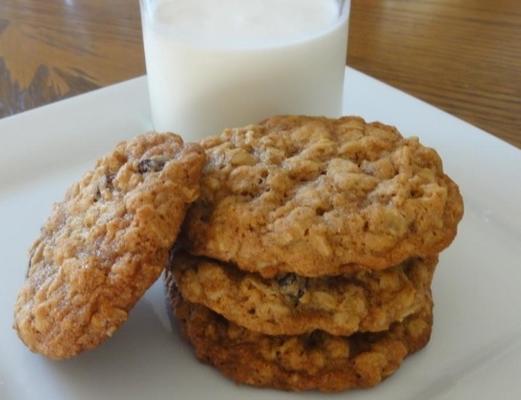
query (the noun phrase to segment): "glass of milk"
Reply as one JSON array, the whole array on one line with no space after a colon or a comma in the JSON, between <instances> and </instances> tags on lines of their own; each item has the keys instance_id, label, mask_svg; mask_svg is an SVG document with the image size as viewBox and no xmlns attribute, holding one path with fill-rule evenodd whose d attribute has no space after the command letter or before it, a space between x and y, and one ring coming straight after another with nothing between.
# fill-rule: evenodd
<instances>
[{"instance_id":1,"label":"glass of milk","mask_svg":"<svg viewBox=\"0 0 521 400\"><path fill-rule=\"evenodd\" d=\"M172 131L182 134L186 140L197 140L211 134L218 133L226 127L235 127L257 122L272 115L295 114L338 116L342 113L342 96L347 44L347 29L350 1L334 0L140 0L149 92L154 129L158 131Z\"/></svg>"}]
</instances>

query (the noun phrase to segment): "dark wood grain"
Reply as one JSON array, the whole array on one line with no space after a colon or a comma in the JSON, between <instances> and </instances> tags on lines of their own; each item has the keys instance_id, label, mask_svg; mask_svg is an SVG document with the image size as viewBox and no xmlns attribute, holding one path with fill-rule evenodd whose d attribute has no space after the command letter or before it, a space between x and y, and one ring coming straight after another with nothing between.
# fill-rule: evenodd
<instances>
[{"instance_id":1,"label":"dark wood grain","mask_svg":"<svg viewBox=\"0 0 521 400\"><path fill-rule=\"evenodd\" d=\"M138 2L125 0L0 0L0 116L5 116L137 76L144 73L144 63Z\"/></svg>"},{"instance_id":2,"label":"dark wood grain","mask_svg":"<svg viewBox=\"0 0 521 400\"><path fill-rule=\"evenodd\" d=\"M398 0L375 1L367 0L354 0L352 10L348 63L354 67L441 108L490 132L521 148L521 0L424 0L420 1Z\"/></svg>"},{"instance_id":3,"label":"dark wood grain","mask_svg":"<svg viewBox=\"0 0 521 400\"><path fill-rule=\"evenodd\" d=\"M521 148L521 0L353 0L347 64L429 102L494 134ZM0 0L0 117L9 115L143 74L144 66L138 0Z\"/></svg>"}]
</instances>

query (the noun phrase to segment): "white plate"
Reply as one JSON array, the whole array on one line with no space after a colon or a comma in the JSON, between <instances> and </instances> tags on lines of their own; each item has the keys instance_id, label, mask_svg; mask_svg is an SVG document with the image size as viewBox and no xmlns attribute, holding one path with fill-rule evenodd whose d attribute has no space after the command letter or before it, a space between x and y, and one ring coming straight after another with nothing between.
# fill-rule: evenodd
<instances>
[{"instance_id":1,"label":"white plate","mask_svg":"<svg viewBox=\"0 0 521 400\"><path fill-rule=\"evenodd\" d=\"M318 393L294 394L238 386L223 378L215 370L196 361L191 350L172 329L166 315L162 282L157 283L131 313L129 321L114 337L99 348L68 361L54 362L27 351L11 328L13 303L26 271L27 250L55 201L61 199L66 188L83 173L96 157L111 149L118 140L146 131L150 127L145 78L139 78L8 118L0 120L0 258L0 399L111 399L176 398L253 399L317 397ZM353 70L349 70L346 85L346 113L359 114L370 120L380 120L397 125L405 135L418 135L423 143L436 148L442 156L447 171L462 188L466 208L457 239L443 255L434 281L435 323L431 342L426 349L406 360L398 372L376 388L339 395L351 399L512 399L521 399L521 220L521 151L435 108Z\"/></svg>"}]
</instances>

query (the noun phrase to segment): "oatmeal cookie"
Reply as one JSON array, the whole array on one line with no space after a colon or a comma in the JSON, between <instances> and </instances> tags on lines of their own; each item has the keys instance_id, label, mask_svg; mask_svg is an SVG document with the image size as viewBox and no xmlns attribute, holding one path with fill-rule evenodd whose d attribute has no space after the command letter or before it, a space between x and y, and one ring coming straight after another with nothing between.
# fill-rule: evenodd
<instances>
[{"instance_id":1,"label":"oatmeal cookie","mask_svg":"<svg viewBox=\"0 0 521 400\"><path fill-rule=\"evenodd\" d=\"M375 332L387 330L391 324L418 312L430 301L430 286L437 259L411 259L397 266L381 271L363 270L353 271L348 275L318 278L304 278L291 273L275 279L264 279L257 274L244 272L228 264L205 258L192 256L186 253L174 255L172 264L167 270L167 274L173 274L181 295L190 302L203 305L241 326L253 331L273 335L299 335L319 329L334 335L348 336L358 331Z\"/></svg>"},{"instance_id":2,"label":"oatmeal cookie","mask_svg":"<svg viewBox=\"0 0 521 400\"><path fill-rule=\"evenodd\" d=\"M396 265L412 257L427 257L436 255L452 241L463 212L463 203L457 186L443 171L441 159L435 151L420 144L417 138L404 139L395 128L378 123L367 123L357 116L334 119L294 116L282 116L269 119L257 125L225 130L222 134L201 141L209 159L203 173L200 197L188 214L184 238L185 245L190 253L233 263L243 270L261 273L265 278L288 272L310 277L341 274L353 264L379 270Z\"/></svg>"},{"instance_id":3,"label":"oatmeal cookie","mask_svg":"<svg viewBox=\"0 0 521 400\"><path fill-rule=\"evenodd\" d=\"M148 134L119 144L112 153L99 160L94 168L68 190L63 201L55 205L50 217L42 228L40 236L32 246L26 279L19 293L15 307L15 327L20 338L31 350L55 359L67 358L96 346L112 335L127 318L129 311L146 290L159 276L167 261L169 250L176 238L188 205L198 197L201 171L206 159L200 145L184 144L179 136L172 134Z\"/></svg>"},{"instance_id":4,"label":"oatmeal cookie","mask_svg":"<svg viewBox=\"0 0 521 400\"><path fill-rule=\"evenodd\" d=\"M290 390L307 390L336 391L374 386L397 370L406 356L424 347L429 340L432 326L432 303L427 304L420 312L392 325L388 331L377 333L357 333L349 337L333 336L320 331L298 336L271 336L255 333L226 320L206 307L188 302L178 294L173 280L169 280L172 310L179 320L183 331L195 349L196 354L199 359L214 366L225 375L239 383Z\"/></svg>"}]
</instances>

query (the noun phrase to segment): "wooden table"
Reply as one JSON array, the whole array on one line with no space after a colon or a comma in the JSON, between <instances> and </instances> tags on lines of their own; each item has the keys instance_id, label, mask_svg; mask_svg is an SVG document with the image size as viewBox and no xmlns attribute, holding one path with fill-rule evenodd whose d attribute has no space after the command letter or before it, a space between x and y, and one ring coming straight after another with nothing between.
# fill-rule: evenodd
<instances>
[{"instance_id":1,"label":"wooden table","mask_svg":"<svg viewBox=\"0 0 521 400\"><path fill-rule=\"evenodd\" d=\"M353 0L347 64L429 102L500 137L521 148L521 0ZM0 117L9 115L143 74L144 66L138 0L0 0Z\"/></svg>"}]
</instances>

